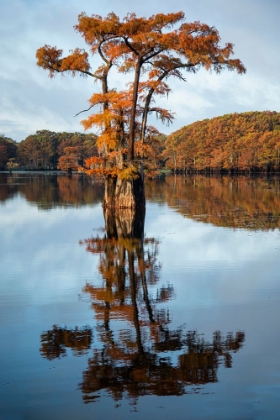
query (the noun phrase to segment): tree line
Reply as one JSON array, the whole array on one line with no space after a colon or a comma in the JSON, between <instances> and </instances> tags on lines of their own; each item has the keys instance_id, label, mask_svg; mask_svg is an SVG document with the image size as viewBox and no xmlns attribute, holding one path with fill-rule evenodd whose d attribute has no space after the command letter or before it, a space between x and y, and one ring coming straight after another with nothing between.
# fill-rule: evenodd
<instances>
[{"instance_id":1,"label":"tree line","mask_svg":"<svg viewBox=\"0 0 280 420\"><path fill-rule=\"evenodd\" d=\"M20 168L28 170L41 170L56 169L69 170L67 169L77 170L79 165L83 165L85 159L98 154L96 144L96 135L90 133L86 134L82 133L55 132L47 130L39 130L34 134L30 135L17 144L14 140L8 138L0 134L0 169L11 169Z\"/></svg>"},{"instance_id":2,"label":"tree line","mask_svg":"<svg viewBox=\"0 0 280 420\"><path fill-rule=\"evenodd\" d=\"M92 157L98 158L100 155L97 145L97 136L92 133L83 133L77 132L73 133L63 132L55 132L47 130L39 130L34 134L30 135L20 142L17 142L10 138L0 134L0 170L15 169L19 168L26 170L50 170L60 169L65 171L76 170L84 165L84 161ZM163 146L166 136L159 133L154 140L153 148L149 148L149 155L145 149L146 166L147 170L153 171L153 174L158 174L158 169L162 168L164 164L160 157L163 150Z\"/></svg>"},{"instance_id":3,"label":"tree line","mask_svg":"<svg viewBox=\"0 0 280 420\"><path fill-rule=\"evenodd\" d=\"M206 119L183 127L167 136L163 134L158 134L152 148L145 152L147 162L146 166L147 174L158 174L160 170L165 168L175 172L198 173L206 172L211 173L219 172L232 173L274 172L280 172L280 113L272 111L229 114L211 119ZM0 135L0 169L12 169L18 167L29 170L51 169L74 170L83 165L85 160L93 156L98 158L97 136L93 134L58 132L58 133L46 130L40 130L18 143L4 135Z\"/></svg>"}]
</instances>

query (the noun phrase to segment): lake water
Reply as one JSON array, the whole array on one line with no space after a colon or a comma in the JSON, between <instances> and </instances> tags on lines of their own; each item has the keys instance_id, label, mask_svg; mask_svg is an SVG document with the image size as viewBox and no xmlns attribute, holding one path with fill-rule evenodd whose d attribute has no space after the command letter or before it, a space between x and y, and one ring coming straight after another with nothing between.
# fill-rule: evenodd
<instances>
[{"instance_id":1,"label":"lake water","mask_svg":"<svg viewBox=\"0 0 280 420\"><path fill-rule=\"evenodd\" d=\"M106 236L102 207L103 185L81 175L74 176L17 173L0 175L0 398L0 419L146 419L257 419L280 419L280 230L280 184L278 179L215 178L172 176L146 182L147 205L143 240L116 240Z\"/></svg>"}]
</instances>

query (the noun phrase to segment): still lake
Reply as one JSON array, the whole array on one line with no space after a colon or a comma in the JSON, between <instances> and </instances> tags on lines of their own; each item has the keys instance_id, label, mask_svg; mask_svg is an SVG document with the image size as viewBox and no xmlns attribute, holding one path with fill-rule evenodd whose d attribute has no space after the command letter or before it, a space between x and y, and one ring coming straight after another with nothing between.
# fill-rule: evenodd
<instances>
[{"instance_id":1,"label":"still lake","mask_svg":"<svg viewBox=\"0 0 280 420\"><path fill-rule=\"evenodd\" d=\"M143 241L114 241L106 237L102 206L103 186L90 178L75 174L70 178L61 174L1 173L0 178L0 401L0 419L123 419L235 419L280 419L280 183L278 178L266 179L168 176L162 179L147 180L145 185L147 201Z\"/></svg>"}]
</instances>

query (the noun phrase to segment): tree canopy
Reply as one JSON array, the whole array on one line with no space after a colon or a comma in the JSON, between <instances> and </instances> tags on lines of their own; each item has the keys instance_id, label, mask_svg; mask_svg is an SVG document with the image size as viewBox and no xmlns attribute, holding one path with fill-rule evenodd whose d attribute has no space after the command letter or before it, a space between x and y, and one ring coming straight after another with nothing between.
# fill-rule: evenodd
<instances>
[{"instance_id":1,"label":"tree canopy","mask_svg":"<svg viewBox=\"0 0 280 420\"><path fill-rule=\"evenodd\" d=\"M170 110L163 109L155 104L155 97L168 94L171 90L167 82L170 77L185 81L184 72L196 73L201 67L219 73L224 69L235 70L240 74L245 73L245 68L239 59L233 58L233 46L230 42L220 47L220 37L216 28L200 22L185 23L184 12L152 15L148 18L138 17L133 13L128 14L121 20L113 11L104 18L98 15L87 16L84 12L80 14L75 30L81 34L89 48L89 51L76 48L64 57L61 49L46 45L37 50L37 65L48 71L51 78L57 73L71 72L73 76L78 73L92 78L100 82L102 91L91 96L88 111L99 106L98 110L84 119L82 123L85 129L95 126L99 131L97 142L99 157L86 161L86 173L132 179L140 176L139 164L143 159L144 147L149 145L148 154L153 150L153 137L159 132L153 127L147 125L148 115L155 113L162 122L170 123L174 117ZM122 73L132 73L131 81L124 90L118 90L109 87L109 75L112 68ZM90 61L90 55L99 55L102 64L93 70Z\"/></svg>"}]
</instances>

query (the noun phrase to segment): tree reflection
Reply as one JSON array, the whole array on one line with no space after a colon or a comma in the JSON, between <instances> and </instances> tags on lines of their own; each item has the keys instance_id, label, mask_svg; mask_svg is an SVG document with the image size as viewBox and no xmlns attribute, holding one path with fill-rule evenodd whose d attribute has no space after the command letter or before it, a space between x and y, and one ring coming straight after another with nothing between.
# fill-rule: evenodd
<instances>
[{"instance_id":1,"label":"tree reflection","mask_svg":"<svg viewBox=\"0 0 280 420\"><path fill-rule=\"evenodd\" d=\"M75 174L70 178L65 175L48 175L37 173L36 175L27 172L24 173L0 174L0 202L8 199L18 194L23 195L27 201L38 206L39 210L49 210L58 207L79 207L101 203L102 201L104 187L102 183L80 174Z\"/></svg>"},{"instance_id":2,"label":"tree reflection","mask_svg":"<svg viewBox=\"0 0 280 420\"><path fill-rule=\"evenodd\" d=\"M232 367L232 355L242 347L245 337L244 332L229 333L224 338L219 330L214 333L212 339L208 341L196 331L186 331L183 326L174 329L166 303L175 297L173 284L160 284L160 272L161 266L158 261L159 241L144 237L144 214L126 210L125 214L119 211L113 215L105 213L106 233L102 236L97 236L81 241L81 245L85 246L87 251L98 256L98 269L101 277L92 284L87 283L83 289L83 293L89 296L96 321L96 342L92 349L93 353L84 372L82 381L79 385L85 403L95 401L101 390L105 390L116 400L127 398L134 400L141 396L151 394L160 396L181 395L191 392L194 385L218 382L217 372L220 364L227 368ZM49 359L64 356L68 346L78 356L91 348L92 333L89 327L72 329L55 327L41 335L41 355Z\"/></svg>"},{"instance_id":3,"label":"tree reflection","mask_svg":"<svg viewBox=\"0 0 280 420\"><path fill-rule=\"evenodd\" d=\"M70 329L64 328L54 325L51 331L44 332L41 336L41 345L40 352L43 357L49 360L66 356L66 348L71 348L74 355L79 356L85 354L90 349L92 342L92 329L88 326L81 328L75 327L74 329Z\"/></svg>"},{"instance_id":4,"label":"tree reflection","mask_svg":"<svg viewBox=\"0 0 280 420\"><path fill-rule=\"evenodd\" d=\"M263 178L252 178L243 176L233 177L228 176L220 177L209 177L198 175L196 176L168 176L164 179L152 180L147 179L145 184L146 198L160 203L164 203L176 210L184 216L200 222L207 223L217 226L235 228L243 228L249 230L259 230L280 229L280 184L279 177Z\"/></svg>"},{"instance_id":5,"label":"tree reflection","mask_svg":"<svg viewBox=\"0 0 280 420\"><path fill-rule=\"evenodd\" d=\"M145 186L146 196L149 201L155 201L159 203L165 203L186 217L202 222L224 227L237 228L242 228L250 230L280 229L280 183L279 178L251 178L242 176L236 177L208 177L200 175L195 176L168 176L164 179L145 180ZM78 207L101 203L104 193L104 185L92 178L77 174L70 178L64 175L21 174L15 173L11 174L0 174L0 202L4 202L17 194L23 195L28 202L34 203L42 210L48 210L55 207ZM108 227L113 226L115 230L111 231L107 230L109 237L118 236L118 226L127 223L127 231L138 237L138 231L143 228L130 219L136 217L124 211L117 216L110 214L105 215ZM110 224L109 218L117 218L121 219ZM129 227L134 224L135 232Z\"/></svg>"},{"instance_id":6,"label":"tree reflection","mask_svg":"<svg viewBox=\"0 0 280 420\"><path fill-rule=\"evenodd\" d=\"M131 334L124 334L118 341L118 348L116 348L115 343L107 341L102 349L94 351L93 357L88 360L88 367L83 374L83 382L79 385L84 395L83 399L86 403L94 400L100 390L105 389L117 400L122 399L125 395L129 398L137 398L144 395L156 395L160 396L175 395L181 395L191 392L190 386L205 384L218 381L217 372L219 366L224 360L224 366L230 369L232 362L231 352L236 351L242 347L245 337L243 332L238 332L234 335L230 334L223 340L220 332L216 331L211 342L204 341L196 331L185 333L181 330L172 331L164 330L160 335L162 340L155 343L150 342L150 348L143 350L142 343L132 346L135 342ZM174 358L172 354L176 349L182 352Z\"/></svg>"}]
</instances>

